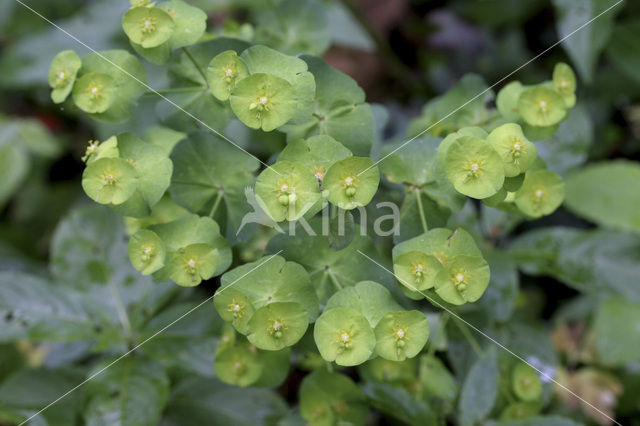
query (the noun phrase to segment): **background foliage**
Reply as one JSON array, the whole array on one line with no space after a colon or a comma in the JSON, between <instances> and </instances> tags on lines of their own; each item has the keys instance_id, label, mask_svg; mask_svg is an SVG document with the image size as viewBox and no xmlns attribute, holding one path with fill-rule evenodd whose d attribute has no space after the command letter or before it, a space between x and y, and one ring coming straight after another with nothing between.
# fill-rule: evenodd
<instances>
[{"instance_id":1,"label":"background foliage","mask_svg":"<svg viewBox=\"0 0 640 426\"><path fill-rule=\"evenodd\" d=\"M555 384L542 383L539 397L529 398L517 382L532 371L517 372L517 360L455 318L423 301L406 299L392 276L356 253L358 249L391 268L392 246L422 233L425 225L416 219L423 208L430 227L463 228L473 236L491 268L492 280L481 300L454 311L609 416L624 424L637 424L640 350L640 250L639 81L640 7L628 0L512 77L529 85L549 79L556 62L570 63L578 74L577 104L551 137L535 144L548 169L562 176L566 183L564 205L552 215L533 221L469 200L457 200L462 210L450 216L430 189L427 163L443 135L467 126L490 126L497 87L445 119L449 112L614 3L602 0L452 1L189 1L206 12L210 37L227 36L240 51L253 41L292 55L315 54L354 79L361 88L320 61L308 57L309 70L319 70L313 107L329 120L324 125L356 155L367 156L370 140L374 160L439 120L443 120L381 167L384 178L375 200L390 199L402 204L401 235L394 238L353 237L353 241L331 241L349 247L337 254L320 238L293 239L250 226L235 236L244 208L244 188L251 184L259 163L204 133L178 145L171 155L175 170L184 172L170 187L177 193L182 183L204 178L203 186L229 188L184 198L180 204L205 217L221 196L225 210L215 210L221 233L233 243L233 268L282 250L281 256L304 266L314 287L327 289L327 298L342 281L374 280L388 287L403 308L425 311L432 335L419 357L397 363L377 358L351 369L328 364L319 355L310 331L294 349L242 351L256 372L250 387L234 387L233 360L218 355L237 337L209 302L172 324L213 295L222 282L215 277L192 289L140 275L129 262L126 235L141 226L89 201L80 188L87 140L102 140L125 130L150 139L164 130L153 126L159 122L181 133L198 129L192 119L151 94L142 94L129 122L115 125L96 121L70 104L52 104L47 83L49 65L56 52L73 48L82 56L89 52L13 0L0 3L0 109L0 408L0 424L17 424L152 336L143 346L34 419L29 424L302 424L323 411L325 424L343 422L379 424L486 424L544 425L609 424L602 415ZM125 1L31 0L27 3L96 50L123 49L135 53L120 24L129 4ZM282 131L264 133L244 127L207 92L195 91L165 95L269 164L288 142ZM150 87L167 88L173 82L196 89L207 82L184 53L175 52L168 67L142 61ZM217 153L228 150L234 172L218 173L186 168L195 155L215 164ZM311 136L320 123L290 123L283 130L294 138ZM204 67L215 54L205 44L192 46L188 52ZM183 136L161 133L168 152ZM181 214L168 208L161 215ZM342 95L339 105L327 101Z\"/></svg>"}]
</instances>

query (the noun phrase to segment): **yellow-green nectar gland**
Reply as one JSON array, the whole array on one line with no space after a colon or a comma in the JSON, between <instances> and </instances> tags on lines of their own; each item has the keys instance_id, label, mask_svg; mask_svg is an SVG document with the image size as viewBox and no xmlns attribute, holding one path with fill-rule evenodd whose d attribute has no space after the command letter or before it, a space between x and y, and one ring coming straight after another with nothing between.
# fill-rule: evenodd
<instances>
[{"instance_id":1,"label":"yellow-green nectar gland","mask_svg":"<svg viewBox=\"0 0 640 426\"><path fill-rule=\"evenodd\" d=\"M65 81L67 77L66 71L62 70L58 73L56 80L55 86L57 87L64 86Z\"/></svg>"},{"instance_id":2,"label":"yellow-green nectar gland","mask_svg":"<svg viewBox=\"0 0 640 426\"><path fill-rule=\"evenodd\" d=\"M92 100L95 100L101 96L101 86L95 83L91 83L88 87L87 91L89 95Z\"/></svg>"},{"instance_id":3,"label":"yellow-green nectar gland","mask_svg":"<svg viewBox=\"0 0 640 426\"><path fill-rule=\"evenodd\" d=\"M426 267L421 263L417 263L412 266L412 273L414 276L416 281L422 281L423 276L426 271Z\"/></svg>"},{"instance_id":4,"label":"yellow-green nectar gland","mask_svg":"<svg viewBox=\"0 0 640 426\"><path fill-rule=\"evenodd\" d=\"M151 246L149 245L143 245L141 249L142 253L142 257L144 261L149 261L150 259L153 255L153 250Z\"/></svg>"},{"instance_id":5,"label":"yellow-green nectar gland","mask_svg":"<svg viewBox=\"0 0 640 426\"><path fill-rule=\"evenodd\" d=\"M473 160L475 161L469 161L464 169L468 172L467 173L465 180L466 182L468 179L480 177L479 176L481 175L483 169L483 165L482 161L478 160Z\"/></svg>"},{"instance_id":6,"label":"yellow-green nectar gland","mask_svg":"<svg viewBox=\"0 0 640 426\"><path fill-rule=\"evenodd\" d=\"M287 206L291 203L294 203L296 199L295 188L291 187L288 183L281 183L278 185L277 194L279 203L283 206Z\"/></svg>"},{"instance_id":7,"label":"yellow-green nectar gland","mask_svg":"<svg viewBox=\"0 0 640 426\"><path fill-rule=\"evenodd\" d=\"M433 252L433 256L437 258L437 259L443 266L446 265L448 259L446 255L442 252Z\"/></svg>"},{"instance_id":8,"label":"yellow-green nectar gland","mask_svg":"<svg viewBox=\"0 0 640 426\"><path fill-rule=\"evenodd\" d=\"M351 197L355 195L356 191L356 178L353 176L347 176L344 180L345 194L349 197Z\"/></svg>"},{"instance_id":9,"label":"yellow-green nectar gland","mask_svg":"<svg viewBox=\"0 0 640 426\"><path fill-rule=\"evenodd\" d=\"M241 374L244 372L245 368L244 364L238 361L236 361L233 366L234 370L235 370L236 374L240 375Z\"/></svg>"},{"instance_id":10,"label":"yellow-green nectar gland","mask_svg":"<svg viewBox=\"0 0 640 426\"><path fill-rule=\"evenodd\" d=\"M458 271L454 276L454 283L457 289L461 292L465 291L467 287L467 283L466 282L467 277L464 271Z\"/></svg>"},{"instance_id":11,"label":"yellow-green nectar gland","mask_svg":"<svg viewBox=\"0 0 640 426\"><path fill-rule=\"evenodd\" d=\"M108 171L104 173L102 177L103 182L107 185L113 185L115 184L117 180L115 176L112 172Z\"/></svg>"},{"instance_id":12,"label":"yellow-green nectar gland","mask_svg":"<svg viewBox=\"0 0 640 426\"><path fill-rule=\"evenodd\" d=\"M243 311L244 306L240 303L233 299L231 304L228 305L228 311L232 313L235 319L236 318L241 318L244 313L244 309Z\"/></svg>"},{"instance_id":13,"label":"yellow-green nectar gland","mask_svg":"<svg viewBox=\"0 0 640 426\"><path fill-rule=\"evenodd\" d=\"M346 404L342 401L337 401L333 403L332 407L334 411L338 416L338 417L342 417L346 412L348 408L347 404Z\"/></svg>"},{"instance_id":14,"label":"yellow-green nectar gland","mask_svg":"<svg viewBox=\"0 0 640 426\"><path fill-rule=\"evenodd\" d=\"M540 100L538 103L539 110L544 113L545 112L547 111L548 107L548 102L545 100Z\"/></svg>"},{"instance_id":15,"label":"yellow-green nectar gland","mask_svg":"<svg viewBox=\"0 0 640 426\"><path fill-rule=\"evenodd\" d=\"M195 275L196 271L197 263L195 259L191 258L185 263L185 268L187 273L191 275Z\"/></svg>"},{"instance_id":16,"label":"yellow-green nectar gland","mask_svg":"<svg viewBox=\"0 0 640 426\"><path fill-rule=\"evenodd\" d=\"M260 119L262 112L266 111L268 112L272 108L272 104L269 97L265 94L261 94L261 95L257 97L255 102L251 103L249 107L250 110L256 110L256 119Z\"/></svg>"},{"instance_id":17,"label":"yellow-green nectar gland","mask_svg":"<svg viewBox=\"0 0 640 426\"><path fill-rule=\"evenodd\" d=\"M539 188L534 191L532 196L533 202L536 206L539 206L544 200L546 194L544 189L543 188Z\"/></svg>"},{"instance_id":18,"label":"yellow-green nectar gland","mask_svg":"<svg viewBox=\"0 0 640 426\"><path fill-rule=\"evenodd\" d=\"M149 33L154 32L156 28L155 23L156 25L156 19L152 17L147 17L142 19L140 24L141 28L144 33Z\"/></svg>"},{"instance_id":19,"label":"yellow-green nectar gland","mask_svg":"<svg viewBox=\"0 0 640 426\"><path fill-rule=\"evenodd\" d=\"M277 319L272 321L269 327L269 332L273 337L277 339L281 337L282 337L282 331L286 330L287 328L285 322L279 319Z\"/></svg>"},{"instance_id":20,"label":"yellow-green nectar gland","mask_svg":"<svg viewBox=\"0 0 640 426\"><path fill-rule=\"evenodd\" d=\"M519 164L519 158L525 151L525 146L523 142L520 138L516 137L515 136L512 140L512 145L509 151L513 159L513 163L515 164Z\"/></svg>"},{"instance_id":21,"label":"yellow-green nectar gland","mask_svg":"<svg viewBox=\"0 0 640 426\"><path fill-rule=\"evenodd\" d=\"M319 184L321 184L324 177L324 171L322 168L318 167L316 167L315 169L314 167L313 173Z\"/></svg>"},{"instance_id":22,"label":"yellow-green nectar gland","mask_svg":"<svg viewBox=\"0 0 640 426\"><path fill-rule=\"evenodd\" d=\"M338 342L342 346L338 349L338 353L342 353L345 349L349 349L352 345L352 340L353 334L345 330L341 330L338 334Z\"/></svg>"}]
</instances>

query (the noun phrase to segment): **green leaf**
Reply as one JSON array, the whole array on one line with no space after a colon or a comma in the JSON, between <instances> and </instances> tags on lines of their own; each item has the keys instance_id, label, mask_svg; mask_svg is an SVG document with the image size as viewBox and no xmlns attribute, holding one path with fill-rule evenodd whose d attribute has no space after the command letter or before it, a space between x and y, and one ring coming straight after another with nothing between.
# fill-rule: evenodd
<instances>
[{"instance_id":1,"label":"green leaf","mask_svg":"<svg viewBox=\"0 0 640 426\"><path fill-rule=\"evenodd\" d=\"M355 236L355 222L351 212L339 209L337 217L330 219L328 239L330 248L335 251L341 250L347 247L352 241Z\"/></svg>"},{"instance_id":2,"label":"green leaf","mask_svg":"<svg viewBox=\"0 0 640 426\"><path fill-rule=\"evenodd\" d=\"M487 102L493 99L494 95L482 78L475 74L466 74L460 80L457 85L442 95L430 101L423 107L422 116L411 121L407 131L407 136L416 136L429 128L428 133L433 136L444 136L449 133L456 131L463 127L482 125L490 119L492 114L486 106Z\"/></svg>"},{"instance_id":3,"label":"green leaf","mask_svg":"<svg viewBox=\"0 0 640 426\"><path fill-rule=\"evenodd\" d=\"M489 251L487 254L487 259L490 266L491 276L490 283L483 296L478 303L487 315L501 322L505 322L510 319L514 311L519 289L519 276L515 265L506 254L500 251Z\"/></svg>"},{"instance_id":4,"label":"green leaf","mask_svg":"<svg viewBox=\"0 0 640 426\"><path fill-rule=\"evenodd\" d=\"M376 247L371 238L366 236L356 235L350 245L343 250L335 251L331 250L328 239L321 235L322 222L318 219L310 220L309 224L316 235L312 236L305 233L303 229L297 228L296 235L289 235L279 234L271 239L267 247L267 253L274 253L283 249L282 256L303 265L309 273L312 285L315 287L320 303L325 303L334 292L346 286L352 286L361 281L371 280L382 284L388 288L392 288L393 279L388 272L378 267L374 267L362 260L367 260L359 251L377 261L381 261Z\"/></svg>"},{"instance_id":5,"label":"green leaf","mask_svg":"<svg viewBox=\"0 0 640 426\"><path fill-rule=\"evenodd\" d=\"M221 424L225 424L241 426L254 426L258 424L269 424L274 423L286 414L288 409L287 405L277 393L267 389L241 388L224 384L216 379L207 379L199 377L188 377L180 382L173 389L164 416L162 424L168 426L198 426L209 423L214 419Z\"/></svg>"},{"instance_id":6,"label":"green leaf","mask_svg":"<svg viewBox=\"0 0 640 426\"><path fill-rule=\"evenodd\" d=\"M509 253L519 266L527 273L534 275L549 275L570 286L587 293L595 293L618 294L636 302L640 300L635 284L640 273L640 238L636 235L619 232L599 230L588 231L562 227L540 229L526 233L517 238L510 247Z\"/></svg>"},{"instance_id":7,"label":"green leaf","mask_svg":"<svg viewBox=\"0 0 640 426\"><path fill-rule=\"evenodd\" d=\"M216 376L226 383L243 387L251 386L259 379L263 371L263 366L260 362L256 351L252 351L247 345L239 344L235 344L234 346L226 347L217 353L214 363L214 368L216 372Z\"/></svg>"},{"instance_id":8,"label":"green leaf","mask_svg":"<svg viewBox=\"0 0 640 426\"><path fill-rule=\"evenodd\" d=\"M640 360L640 304L623 299L610 299L603 302L596 311L593 328L595 340L595 347L599 361L607 366L616 367Z\"/></svg>"},{"instance_id":9,"label":"green leaf","mask_svg":"<svg viewBox=\"0 0 640 426\"><path fill-rule=\"evenodd\" d=\"M31 163L29 157L25 151L18 146L9 144L5 145L3 143L0 147L0 209L12 197L23 181L26 177Z\"/></svg>"},{"instance_id":10,"label":"green leaf","mask_svg":"<svg viewBox=\"0 0 640 426\"><path fill-rule=\"evenodd\" d=\"M532 417L525 419L519 420L503 421L498 423L499 426L582 426L584 423L579 423L571 419L555 415L549 415L547 416L538 416Z\"/></svg>"},{"instance_id":11,"label":"green leaf","mask_svg":"<svg viewBox=\"0 0 640 426\"><path fill-rule=\"evenodd\" d=\"M629 231L640 232L640 218L637 213L640 206L640 186L633 184L640 179L640 164L630 161L618 160L590 165L571 174L568 178L566 184L566 206L572 211L578 215L592 221L601 226Z\"/></svg>"},{"instance_id":12,"label":"green leaf","mask_svg":"<svg viewBox=\"0 0 640 426\"><path fill-rule=\"evenodd\" d=\"M209 132L199 132L191 134L174 148L171 158L174 165L174 171L171 181L171 194L176 203L199 215L212 217L224 227L227 238L234 239L240 230L242 217L249 212L249 206L244 198L246 188L252 184L255 172L259 166L258 161L227 142Z\"/></svg>"},{"instance_id":13,"label":"green leaf","mask_svg":"<svg viewBox=\"0 0 640 426\"><path fill-rule=\"evenodd\" d=\"M301 57L308 65L309 70L315 78L316 92L315 100L312 107L313 113L311 118L300 124L289 124L281 129L286 133L289 141L307 138L314 135L325 134L331 136L352 151L354 155L363 156L369 156L375 133L375 124L370 105L365 102L365 93L352 78L334 69L321 59L303 54Z\"/></svg>"},{"instance_id":14,"label":"green leaf","mask_svg":"<svg viewBox=\"0 0 640 426\"><path fill-rule=\"evenodd\" d=\"M494 350L487 350L474 364L465 379L461 391L460 398L458 403L459 419L461 425L473 425L483 421L490 413L496 401L498 394L498 379L499 371L496 354Z\"/></svg>"},{"instance_id":15,"label":"green leaf","mask_svg":"<svg viewBox=\"0 0 640 426\"><path fill-rule=\"evenodd\" d=\"M228 99L237 82L246 77L248 73L246 65L238 56L236 51L232 50L227 50L215 56L208 65L206 73L207 82L210 87L211 93L219 100L224 101Z\"/></svg>"},{"instance_id":16,"label":"green leaf","mask_svg":"<svg viewBox=\"0 0 640 426\"><path fill-rule=\"evenodd\" d=\"M552 0L556 15L556 27L559 38L568 38L562 44L580 74L587 83L591 82L600 53L605 46L611 34L614 18L623 8L619 4L596 19L594 18L616 3L609 0ZM579 27L579 31L575 32Z\"/></svg>"},{"instance_id":17,"label":"green leaf","mask_svg":"<svg viewBox=\"0 0 640 426\"><path fill-rule=\"evenodd\" d=\"M256 43L265 44L291 55L303 53L315 55L322 55L330 45L330 36L325 9L325 5L313 0L285 0L276 7L258 15L258 25L256 29Z\"/></svg>"},{"instance_id":18,"label":"green leaf","mask_svg":"<svg viewBox=\"0 0 640 426\"><path fill-rule=\"evenodd\" d=\"M339 142L327 135L317 135L311 137L290 142L281 152L278 157L278 161L287 161L301 163L307 167L314 175L320 184L322 182L329 168L337 162L351 156L351 152Z\"/></svg>"},{"instance_id":19,"label":"green leaf","mask_svg":"<svg viewBox=\"0 0 640 426\"><path fill-rule=\"evenodd\" d=\"M436 181L435 168L436 157L441 139L428 136L422 136L403 146L404 141L392 144L384 144L380 158L384 158L380 164L382 174L392 182L410 184L418 186ZM385 158L384 157L396 149L399 150Z\"/></svg>"},{"instance_id":20,"label":"green leaf","mask_svg":"<svg viewBox=\"0 0 640 426\"><path fill-rule=\"evenodd\" d=\"M172 19L175 25L174 30L168 42L172 49L176 49L192 45L198 42L205 32L207 23L207 14L199 8L191 5L181 0L170 0L158 4L159 8L166 10Z\"/></svg>"},{"instance_id":21,"label":"green leaf","mask_svg":"<svg viewBox=\"0 0 640 426\"><path fill-rule=\"evenodd\" d=\"M129 356L117 362L88 382L87 391L88 401L84 411L84 420L89 425L99 425L114 422L122 424L156 424L160 420L162 412L169 396L169 379L164 369L158 363L146 358ZM110 360L106 360L94 367L94 373L107 365Z\"/></svg>"},{"instance_id":22,"label":"green leaf","mask_svg":"<svg viewBox=\"0 0 640 426\"><path fill-rule=\"evenodd\" d=\"M606 54L610 61L627 77L637 82L640 82L640 78L635 71L640 67L640 56L636 54L635 46L640 42L640 36L637 30L640 20L634 18L617 23L614 27L610 42L606 45Z\"/></svg>"},{"instance_id":23,"label":"green leaf","mask_svg":"<svg viewBox=\"0 0 640 426\"><path fill-rule=\"evenodd\" d=\"M369 157L349 157L336 163L330 167L323 181L323 189L329 190L328 201L342 209L349 210L366 205L370 202L377 191L380 179L380 174L377 166Z\"/></svg>"},{"instance_id":24,"label":"green leaf","mask_svg":"<svg viewBox=\"0 0 640 426\"><path fill-rule=\"evenodd\" d=\"M371 382L364 385L363 389L371 405L376 409L399 420L404 423L414 426L420 426L433 425L437 424L437 416L433 409L424 401L420 400L403 388L399 388L388 384Z\"/></svg>"},{"instance_id":25,"label":"green leaf","mask_svg":"<svg viewBox=\"0 0 640 426\"><path fill-rule=\"evenodd\" d=\"M392 297L390 292L382 285L372 281L362 281L351 287L346 287L334 294L327 302L324 309L327 310L337 307L348 307L356 310L362 314L367 320L373 329L384 315L392 311L399 311L403 309Z\"/></svg>"}]
</instances>

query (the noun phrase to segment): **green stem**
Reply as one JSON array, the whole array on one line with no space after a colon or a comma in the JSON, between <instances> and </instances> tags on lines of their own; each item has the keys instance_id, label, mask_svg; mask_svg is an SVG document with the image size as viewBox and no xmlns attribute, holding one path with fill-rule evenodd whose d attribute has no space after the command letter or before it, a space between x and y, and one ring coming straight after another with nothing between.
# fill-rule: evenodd
<instances>
[{"instance_id":1,"label":"green stem","mask_svg":"<svg viewBox=\"0 0 640 426\"><path fill-rule=\"evenodd\" d=\"M206 75L195 59L186 47L181 48L188 58L192 63L199 73L203 79L208 88L207 78Z\"/></svg>"},{"instance_id":2,"label":"green stem","mask_svg":"<svg viewBox=\"0 0 640 426\"><path fill-rule=\"evenodd\" d=\"M416 187L415 192L415 193L417 200L418 207L421 221L424 232L428 231L427 223L422 203L420 190Z\"/></svg>"},{"instance_id":3,"label":"green stem","mask_svg":"<svg viewBox=\"0 0 640 426\"><path fill-rule=\"evenodd\" d=\"M483 352L482 348L477 341L470 332L470 331L466 324L459 320L455 321L455 322L458 327L467 341L475 352L477 356L481 356Z\"/></svg>"},{"instance_id":4,"label":"green stem","mask_svg":"<svg viewBox=\"0 0 640 426\"><path fill-rule=\"evenodd\" d=\"M222 199L224 191L223 190L219 190L216 198L213 205L208 217L211 218L213 218L214 214L215 214Z\"/></svg>"},{"instance_id":5,"label":"green stem","mask_svg":"<svg viewBox=\"0 0 640 426\"><path fill-rule=\"evenodd\" d=\"M203 92L209 89L204 86L192 86L190 87L183 87L167 89L159 90L148 91L144 92L144 95L166 94L183 93L188 93Z\"/></svg>"}]
</instances>

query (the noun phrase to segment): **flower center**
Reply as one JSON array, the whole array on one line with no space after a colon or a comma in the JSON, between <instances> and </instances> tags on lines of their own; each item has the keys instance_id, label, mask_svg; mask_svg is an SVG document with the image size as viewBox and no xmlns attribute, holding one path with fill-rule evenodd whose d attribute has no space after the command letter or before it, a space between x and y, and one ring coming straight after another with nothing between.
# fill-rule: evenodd
<instances>
[{"instance_id":1,"label":"flower center","mask_svg":"<svg viewBox=\"0 0 640 426\"><path fill-rule=\"evenodd\" d=\"M548 105L547 101L543 100L540 100L539 103L539 107L542 111L546 111Z\"/></svg>"},{"instance_id":2,"label":"flower center","mask_svg":"<svg viewBox=\"0 0 640 426\"><path fill-rule=\"evenodd\" d=\"M145 33L149 33L155 31L155 24L156 22L155 18L151 17L146 17L141 20L141 27L143 32Z\"/></svg>"},{"instance_id":3,"label":"flower center","mask_svg":"<svg viewBox=\"0 0 640 426\"><path fill-rule=\"evenodd\" d=\"M106 172L103 176L102 178L105 183L109 185L115 184L116 180L115 176L110 172Z\"/></svg>"},{"instance_id":4,"label":"flower center","mask_svg":"<svg viewBox=\"0 0 640 426\"><path fill-rule=\"evenodd\" d=\"M483 167L483 163L479 160L474 160L476 161L471 161L467 163L466 169L468 173L466 178L471 177L477 177L481 174Z\"/></svg>"},{"instance_id":5,"label":"flower center","mask_svg":"<svg viewBox=\"0 0 640 426\"><path fill-rule=\"evenodd\" d=\"M537 201L541 200L544 196L544 190L540 188L534 192L534 196Z\"/></svg>"},{"instance_id":6,"label":"flower center","mask_svg":"<svg viewBox=\"0 0 640 426\"><path fill-rule=\"evenodd\" d=\"M226 68L224 72L226 77L231 77L233 74L233 70L230 68Z\"/></svg>"},{"instance_id":7,"label":"flower center","mask_svg":"<svg viewBox=\"0 0 640 426\"><path fill-rule=\"evenodd\" d=\"M268 98L266 96L262 96L259 98L259 102L263 105L266 105L268 102Z\"/></svg>"},{"instance_id":8,"label":"flower center","mask_svg":"<svg viewBox=\"0 0 640 426\"><path fill-rule=\"evenodd\" d=\"M100 86L94 83L93 83L89 85L88 90L89 94L91 99L97 99L100 95Z\"/></svg>"}]
</instances>

